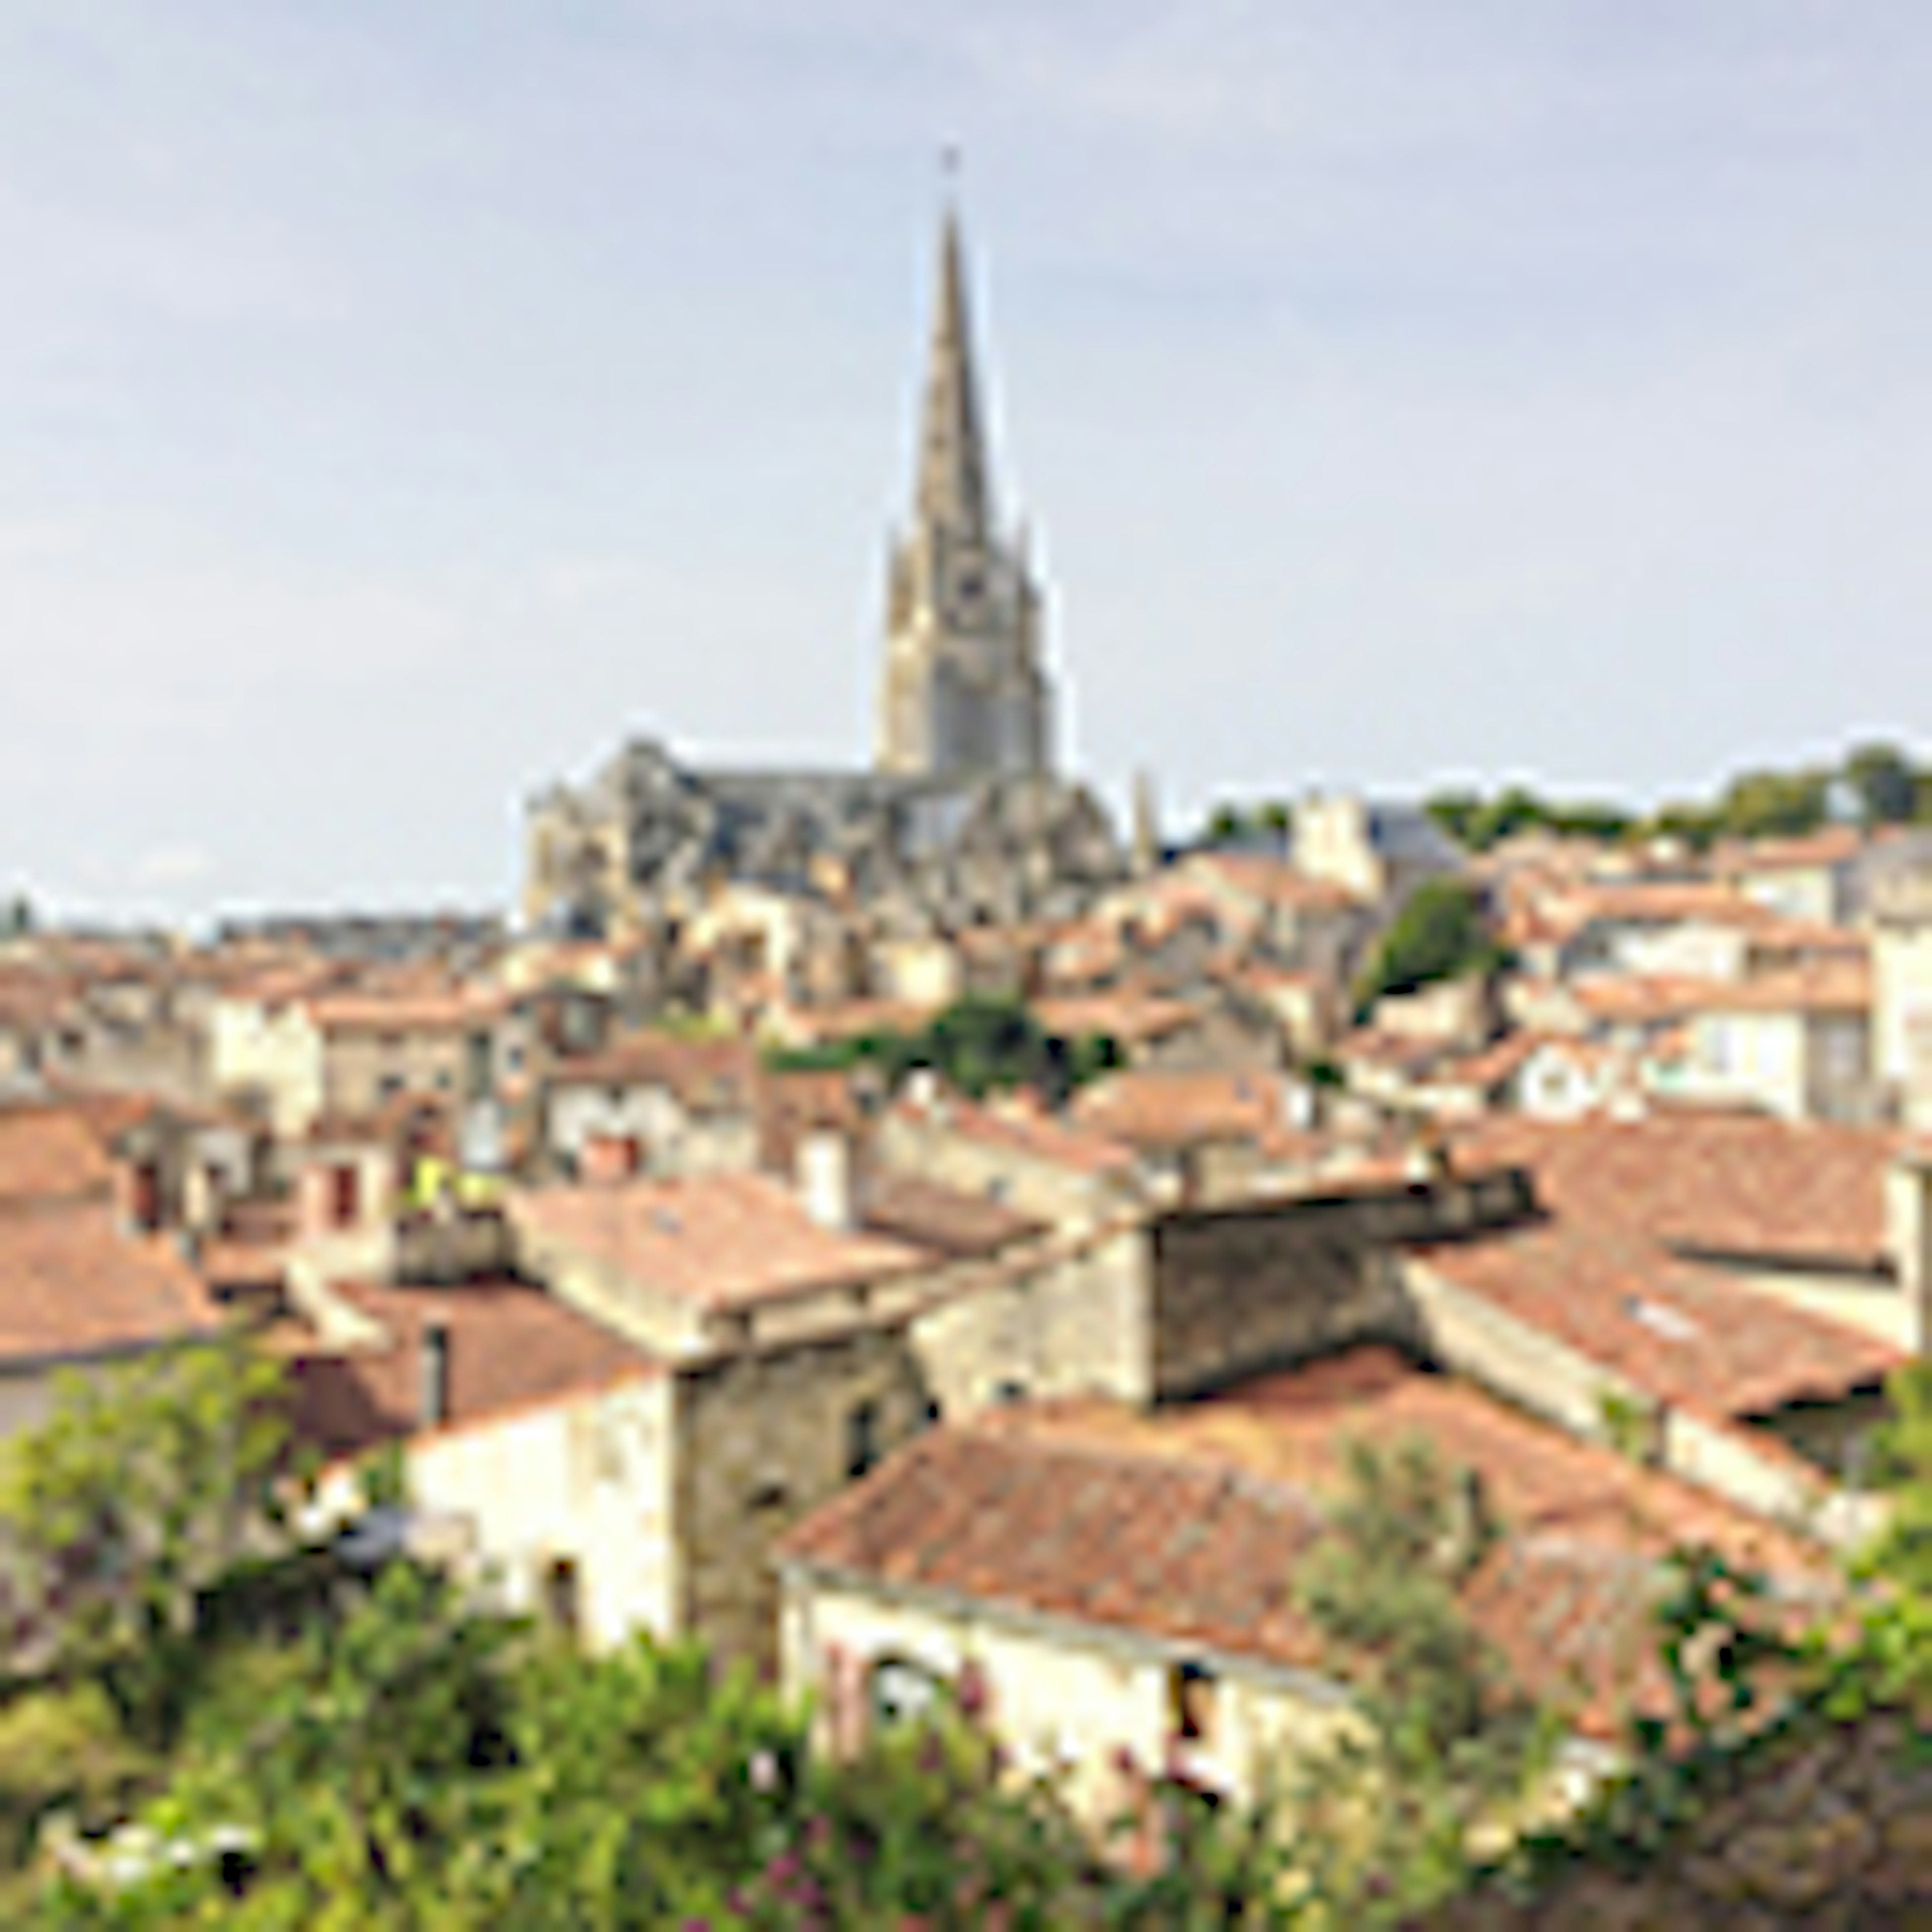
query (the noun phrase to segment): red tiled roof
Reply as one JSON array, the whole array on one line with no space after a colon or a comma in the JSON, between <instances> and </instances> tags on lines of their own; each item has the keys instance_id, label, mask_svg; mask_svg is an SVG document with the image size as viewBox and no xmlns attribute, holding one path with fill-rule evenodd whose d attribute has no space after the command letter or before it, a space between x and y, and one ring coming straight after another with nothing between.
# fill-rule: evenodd
<instances>
[{"instance_id":1,"label":"red tiled roof","mask_svg":"<svg viewBox=\"0 0 1932 1932\"><path fill-rule=\"evenodd\" d=\"M1213 852L1192 856L1179 868L1180 873L1271 905L1298 909L1338 909L1359 904L1358 897L1336 881L1301 872L1286 860L1256 853Z\"/></svg>"},{"instance_id":2,"label":"red tiled roof","mask_svg":"<svg viewBox=\"0 0 1932 1932\"><path fill-rule=\"evenodd\" d=\"M334 1353L297 1346L290 1348L296 1436L332 1457L349 1456L416 1432L418 1426L422 1336L430 1322L441 1322L447 1335L447 1426L460 1427L535 1404L590 1392L628 1376L660 1372L656 1359L534 1286L497 1280L440 1289L337 1283L332 1291L379 1325L388 1339L379 1347Z\"/></svg>"},{"instance_id":3,"label":"red tiled roof","mask_svg":"<svg viewBox=\"0 0 1932 1932\"><path fill-rule=\"evenodd\" d=\"M748 1108L758 1064L756 1052L747 1041L733 1036L688 1038L660 1031L629 1035L614 1040L600 1051L560 1060L552 1070L549 1083L553 1086L661 1086L676 1094L686 1106L705 1112Z\"/></svg>"},{"instance_id":4,"label":"red tiled roof","mask_svg":"<svg viewBox=\"0 0 1932 1932\"><path fill-rule=\"evenodd\" d=\"M768 1172L789 1176L794 1170L800 1143L810 1133L829 1130L861 1139L867 1123L850 1076L844 1070L830 1069L760 1072L755 1086L758 1160Z\"/></svg>"},{"instance_id":5,"label":"red tiled roof","mask_svg":"<svg viewBox=\"0 0 1932 1932\"><path fill-rule=\"evenodd\" d=\"M1712 854L1713 869L1720 876L1736 876L1755 872L1819 868L1843 863L1856 856L1866 842L1866 835L1854 825L1828 826L1808 835L1769 838L1727 843Z\"/></svg>"},{"instance_id":6,"label":"red tiled roof","mask_svg":"<svg viewBox=\"0 0 1932 1932\"><path fill-rule=\"evenodd\" d=\"M313 994L305 1002L314 1024L325 1032L447 1032L486 1024L501 1016L511 1001L501 991L475 986L450 986L434 990L412 988L389 992L366 986L358 990Z\"/></svg>"},{"instance_id":7,"label":"red tiled roof","mask_svg":"<svg viewBox=\"0 0 1932 1932\"><path fill-rule=\"evenodd\" d=\"M1001 1106L984 1106L949 1091L928 1103L908 1094L898 1104L902 1112L959 1137L1075 1172L1098 1174L1130 1172L1135 1159L1128 1148L1079 1124L1062 1120L1016 1101Z\"/></svg>"},{"instance_id":8,"label":"red tiled roof","mask_svg":"<svg viewBox=\"0 0 1932 1932\"><path fill-rule=\"evenodd\" d=\"M1196 1009L1181 1000L1122 989L1104 993L1049 997L1034 1004L1034 1015L1046 1032L1064 1037L1102 1034L1127 1046L1157 1040L1186 1027L1196 1018Z\"/></svg>"},{"instance_id":9,"label":"red tiled roof","mask_svg":"<svg viewBox=\"0 0 1932 1932\"><path fill-rule=\"evenodd\" d=\"M1262 1072L1184 1072L1135 1069L1112 1075L1082 1090L1072 1102L1073 1115L1084 1128L1138 1148L1172 1148L1211 1139L1263 1139L1276 1135L1286 1126L1282 1084L1279 1076Z\"/></svg>"},{"instance_id":10,"label":"red tiled roof","mask_svg":"<svg viewBox=\"0 0 1932 1932\"><path fill-rule=\"evenodd\" d=\"M0 1360L28 1361L80 1357L214 1334L222 1325L222 1316L199 1277L164 1238L131 1238L121 1234L106 1205L92 1204L56 1208L42 1213L0 1214Z\"/></svg>"},{"instance_id":11,"label":"red tiled roof","mask_svg":"<svg viewBox=\"0 0 1932 1932\"><path fill-rule=\"evenodd\" d=\"M686 1178L638 1180L620 1185L554 1187L523 1191L512 1197L512 1214L520 1228L656 1291L708 1309L722 1309L907 1271L929 1262L922 1250L883 1235L828 1228L812 1220L791 1190L763 1174L722 1172Z\"/></svg>"},{"instance_id":12,"label":"red tiled roof","mask_svg":"<svg viewBox=\"0 0 1932 1932\"><path fill-rule=\"evenodd\" d=\"M101 1140L80 1112L70 1107L32 1104L0 1107L0 1205L63 1198L103 1198L111 1190L113 1167Z\"/></svg>"},{"instance_id":13,"label":"red tiled roof","mask_svg":"<svg viewBox=\"0 0 1932 1932\"><path fill-rule=\"evenodd\" d=\"M1579 1674L1589 1694L1585 1722L1604 1728L1622 1700L1624 1661L1644 1630L1646 1582L1655 1561L1680 1538L1707 1538L1734 1555L1797 1574L1811 1560L1792 1540L1667 1477L1535 1423L1463 1384L1419 1373L1386 1349L1366 1348L1150 1416L1100 1400L1022 1406L918 1438L871 1478L817 1510L783 1540L781 1555L808 1568L1139 1631L1154 1639L1289 1665L1320 1666L1320 1645L1293 1602L1294 1565L1316 1538L1350 1438L1416 1432L1482 1476L1508 1532L1468 1588L1469 1610L1529 1681L1560 1692Z\"/></svg>"},{"instance_id":14,"label":"red tiled roof","mask_svg":"<svg viewBox=\"0 0 1932 1932\"><path fill-rule=\"evenodd\" d=\"M1457 1158L1531 1169L1540 1202L1563 1222L1688 1250L1873 1268L1883 1265L1887 1251L1883 1177L1898 1142L1885 1130L1811 1123L1793 1124L1751 1114L1659 1114L1638 1120L1540 1121L1516 1117L1492 1117L1456 1138Z\"/></svg>"},{"instance_id":15,"label":"red tiled roof","mask_svg":"<svg viewBox=\"0 0 1932 1932\"><path fill-rule=\"evenodd\" d=\"M1714 983L1705 1008L1711 1012L1774 1013L1870 1013L1873 1003L1873 977L1868 960L1853 958L1816 962L1754 976L1741 981Z\"/></svg>"},{"instance_id":16,"label":"red tiled roof","mask_svg":"<svg viewBox=\"0 0 1932 1932\"><path fill-rule=\"evenodd\" d=\"M906 1173L879 1169L866 1176L861 1196L863 1224L869 1231L915 1246L952 1256L985 1255L1043 1232L1042 1224L997 1202Z\"/></svg>"},{"instance_id":17,"label":"red tiled roof","mask_svg":"<svg viewBox=\"0 0 1932 1932\"><path fill-rule=\"evenodd\" d=\"M1715 1419L1750 1417L1806 1397L1832 1398L1879 1379L1905 1359L1898 1348L1862 1330L1810 1313L1754 1291L1716 1268L1676 1261L1632 1232L1620 1240L1601 1229L1557 1222L1460 1244L1417 1249L1415 1257L1450 1281L1610 1370L1673 1407Z\"/></svg>"}]
</instances>

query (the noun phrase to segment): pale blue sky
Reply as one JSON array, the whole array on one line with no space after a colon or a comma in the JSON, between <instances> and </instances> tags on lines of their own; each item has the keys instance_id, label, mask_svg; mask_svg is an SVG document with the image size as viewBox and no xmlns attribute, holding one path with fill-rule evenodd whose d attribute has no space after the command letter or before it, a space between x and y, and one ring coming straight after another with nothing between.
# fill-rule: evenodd
<instances>
[{"instance_id":1,"label":"pale blue sky","mask_svg":"<svg viewBox=\"0 0 1932 1932\"><path fill-rule=\"evenodd\" d=\"M4 0L0 54L0 873L58 904L136 910L503 898L514 880L521 797L649 724L694 754L842 761L868 755L886 530L907 497L941 142L957 138L1004 505L1034 521L1074 760L1114 792L1150 764L1178 825L1212 794L1509 777L1643 797L1882 730L1929 748L1932 568L1932 10L1903 0Z\"/></svg>"}]
</instances>

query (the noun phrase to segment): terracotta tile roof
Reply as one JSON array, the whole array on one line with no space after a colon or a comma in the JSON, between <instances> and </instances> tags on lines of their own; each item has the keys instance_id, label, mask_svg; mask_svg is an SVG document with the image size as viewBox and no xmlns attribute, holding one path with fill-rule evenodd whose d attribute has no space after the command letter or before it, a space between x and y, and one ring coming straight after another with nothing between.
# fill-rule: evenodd
<instances>
[{"instance_id":1,"label":"terracotta tile roof","mask_svg":"<svg viewBox=\"0 0 1932 1932\"><path fill-rule=\"evenodd\" d=\"M1728 843L1717 848L1712 855L1712 870L1720 877L1733 877L1756 872L1819 868L1844 863L1857 856L1867 842L1866 836L1854 825L1826 826L1809 835Z\"/></svg>"},{"instance_id":2,"label":"terracotta tile roof","mask_svg":"<svg viewBox=\"0 0 1932 1932\"><path fill-rule=\"evenodd\" d=\"M1105 1034L1126 1046L1157 1040L1187 1027L1197 1018L1196 1010L1182 1000L1124 989L1102 993L1051 997L1034 1003L1034 1015L1046 1032L1064 1037Z\"/></svg>"},{"instance_id":3,"label":"terracotta tile roof","mask_svg":"<svg viewBox=\"0 0 1932 1932\"><path fill-rule=\"evenodd\" d=\"M42 1213L0 1213L0 1359L14 1362L75 1358L215 1333L222 1325L222 1316L201 1280L164 1238L124 1238L104 1204L54 1208Z\"/></svg>"},{"instance_id":4,"label":"terracotta tile roof","mask_svg":"<svg viewBox=\"0 0 1932 1932\"><path fill-rule=\"evenodd\" d=\"M568 1057L557 1062L550 1074L550 1085L660 1086L670 1091L688 1108L710 1113L749 1108L758 1066L757 1052L747 1041L733 1036L689 1038L662 1032L647 1032L620 1037L596 1052Z\"/></svg>"},{"instance_id":5,"label":"terracotta tile roof","mask_svg":"<svg viewBox=\"0 0 1932 1932\"><path fill-rule=\"evenodd\" d=\"M880 999L867 999L788 1007L782 1028L788 1043L802 1046L833 1042L874 1033L916 1034L940 1011L939 1006Z\"/></svg>"},{"instance_id":6,"label":"terracotta tile roof","mask_svg":"<svg viewBox=\"0 0 1932 1932\"><path fill-rule=\"evenodd\" d=\"M1706 1009L1720 983L1707 977L1649 976L1594 972L1570 980L1568 988L1588 1018L1600 1024L1664 1024Z\"/></svg>"},{"instance_id":7,"label":"terracotta tile roof","mask_svg":"<svg viewBox=\"0 0 1932 1932\"><path fill-rule=\"evenodd\" d=\"M1042 1224L984 1196L965 1192L915 1175L890 1170L876 1170L867 1177L862 1192L863 1224L868 1231L916 1247L958 1256L989 1253L1042 1232Z\"/></svg>"},{"instance_id":8,"label":"terracotta tile roof","mask_svg":"<svg viewBox=\"0 0 1932 1932\"><path fill-rule=\"evenodd\" d=\"M996 1106L982 1104L949 1091L926 1100L909 1092L898 1103L904 1114L963 1138L1076 1172L1095 1175L1129 1174L1135 1166L1134 1157L1129 1148L1078 1124L1053 1117L1013 1097Z\"/></svg>"},{"instance_id":9,"label":"terracotta tile roof","mask_svg":"<svg viewBox=\"0 0 1932 1932\"><path fill-rule=\"evenodd\" d=\"M1705 1010L1718 1012L1869 1014L1873 1006L1873 976L1868 960L1852 958L1816 962L1778 971L1760 974L1741 981L1714 983Z\"/></svg>"},{"instance_id":10,"label":"terracotta tile roof","mask_svg":"<svg viewBox=\"0 0 1932 1932\"><path fill-rule=\"evenodd\" d=\"M1754 1114L1660 1113L1639 1120L1540 1121L1511 1116L1490 1118L1456 1138L1457 1160L1522 1166L1532 1172L1539 1199L1556 1218L1569 1225L1691 1250L1867 1268L1882 1268L1887 1253L1884 1174L1898 1142L1888 1131L1814 1123L1792 1124Z\"/></svg>"},{"instance_id":11,"label":"terracotta tile roof","mask_svg":"<svg viewBox=\"0 0 1932 1932\"><path fill-rule=\"evenodd\" d=\"M9 1205L65 1199L105 1198L112 1190L113 1167L101 1137L77 1108L54 1104L29 1103L0 1107L0 1210Z\"/></svg>"},{"instance_id":12,"label":"terracotta tile roof","mask_svg":"<svg viewBox=\"0 0 1932 1932\"><path fill-rule=\"evenodd\" d=\"M1378 1066L1411 1075L1419 1075L1446 1056L1442 1041L1393 1030L1363 1025L1347 1033L1332 1047L1332 1057L1342 1065L1358 1064Z\"/></svg>"},{"instance_id":13,"label":"terracotta tile roof","mask_svg":"<svg viewBox=\"0 0 1932 1932\"><path fill-rule=\"evenodd\" d=\"M760 1072L754 1088L758 1162L767 1172L784 1178L795 1172L800 1144L809 1134L827 1131L838 1132L858 1144L868 1137L871 1123L849 1072L830 1069Z\"/></svg>"},{"instance_id":14,"label":"terracotta tile roof","mask_svg":"<svg viewBox=\"0 0 1932 1932\"><path fill-rule=\"evenodd\" d=\"M447 1335L448 1426L461 1427L536 1404L593 1391L628 1376L661 1372L655 1358L535 1288L520 1282L497 1280L436 1289L337 1283L332 1290L378 1324L388 1339L386 1346L343 1352L324 1352L310 1342L285 1337L283 1351L290 1357L297 1436L332 1457L347 1457L418 1430L422 1334L431 1321L442 1323Z\"/></svg>"},{"instance_id":15,"label":"terracotta tile roof","mask_svg":"<svg viewBox=\"0 0 1932 1932\"><path fill-rule=\"evenodd\" d=\"M332 992L308 996L305 1004L315 1024L324 1032L446 1032L486 1024L501 1017L511 1001L500 990L478 986L448 987L436 990L399 990L392 993L366 986L356 991Z\"/></svg>"},{"instance_id":16,"label":"terracotta tile roof","mask_svg":"<svg viewBox=\"0 0 1932 1932\"><path fill-rule=\"evenodd\" d=\"M882 1584L950 1593L1280 1664L1320 1667L1320 1646L1292 1601L1294 1567L1315 1538L1350 1436L1416 1431L1483 1476L1508 1532L1467 1592L1470 1612L1532 1682L1567 1690L1573 1671L1585 1680L1586 1726L1606 1728L1621 1697L1624 1660L1642 1631L1652 1564L1678 1537L1697 1537L1796 1575L1811 1561L1791 1540L1664 1476L1537 1424L1460 1384L1419 1373L1384 1349L1366 1348L1150 1416L1100 1401L1024 1406L919 1438L871 1478L809 1516L781 1544L781 1558Z\"/></svg>"},{"instance_id":17,"label":"terracotta tile roof","mask_svg":"<svg viewBox=\"0 0 1932 1932\"><path fill-rule=\"evenodd\" d=\"M1344 909L1360 904L1357 896L1335 881L1300 872L1286 860L1258 853L1222 852L1196 854L1178 868L1183 877L1190 877L1273 907L1298 909Z\"/></svg>"},{"instance_id":18,"label":"terracotta tile roof","mask_svg":"<svg viewBox=\"0 0 1932 1932\"><path fill-rule=\"evenodd\" d=\"M988 1415L986 1426L1048 1437L1062 1436L1238 1468L1327 1492L1345 1472L1347 1444L1357 1438L1385 1442L1409 1432L1427 1436L1445 1459L1478 1469L1496 1508L1518 1532L1598 1536L1660 1556L1684 1541L1710 1542L1731 1557L1791 1569L1810 1561L1802 1545L1786 1532L1682 1480L1540 1422L1466 1380L1420 1369L1388 1346L1363 1343L1292 1369L1253 1377L1204 1400L1147 1412L1096 1400L1026 1405Z\"/></svg>"},{"instance_id":19,"label":"terracotta tile roof","mask_svg":"<svg viewBox=\"0 0 1932 1932\"><path fill-rule=\"evenodd\" d=\"M512 1214L520 1229L659 1292L709 1310L725 1309L844 1283L882 1277L930 1264L921 1250L878 1234L827 1229L812 1220L793 1191L765 1174L722 1172L684 1178L638 1180L620 1185L552 1187L521 1192L512 1196Z\"/></svg>"},{"instance_id":20,"label":"terracotta tile roof","mask_svg":"<svg viewBox=\"0 0 1932 1932\"><path fill-rule=\"evenodd\" d=\"M1632 1230L1621 1240L1600 1228L1557 1223L1414 1252L1415 1258L1450 1281L1624 1378L1674 1408L1716 1420L1749 1418L1804 1398L1831 1399L1880 1379L1904 1359L1898 1348L1869 1334L1759 1293L1717 1268L1676 1260Z\"/></svg>"},{"instance_id":21,"label":"terracotta tile roof","mask_svg":"<svg viewBox=\"0 0 1932 1932\"><path fill-rule=\"evenodd\" d=\"M1593 924L1659 926L1698 922L1756 929L1778 918L1775 912L1728 886L1706 881L1644 880L1566 886L1533 902L1531 915L1547 931L1561 937L1573 934Z\"/></svg>"},{"instance_id":22,"label":"terracotta tile roof","mask_svg":"<svg viewBox=\"0 0 1932 1932\"><path fill-rule=\"evenodd\" d=\"M1082 1090L1072 1102L1072 1115L1080 1124L1108 1138L1140 1148L1168 1148L1216 1139L1264 1139L1281 1131L1287 1125L1283 1084L1277 1076L1260 1072L1175 1072L1154 1070L1131 1070L1114 1074Z\"/></svg>"},{"instance_id":23,"label":"terracotta tile roof","mask_svg":"<svg viewBox=\"0 0 1932 1932\"><path fill-rule=\"evenodd\" d=\"M1432 1084L1463 1085L1486 1091L1509 1079L1550 1036L1528 1030L1514 1033L1477 1052L1455 1056L1431 1070Z\"/></svg>"}]
</instances>

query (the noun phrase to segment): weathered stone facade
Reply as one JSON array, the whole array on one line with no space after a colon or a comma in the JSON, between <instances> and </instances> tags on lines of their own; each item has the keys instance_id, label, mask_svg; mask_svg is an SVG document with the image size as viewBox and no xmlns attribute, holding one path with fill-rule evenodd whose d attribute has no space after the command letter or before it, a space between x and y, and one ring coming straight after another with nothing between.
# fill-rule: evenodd
<instances>
[{"instance_id":1,"label":"weathered stone facade","mask_svg":"<svg viewBox=\"0 0 1932 1932\"><path fill-rule=\"evenodd\" d=\"M776 1666L779 1595L770 1552L779 1534L927 1424L928 1394L902 1333L894 1329L861 1328L770 1351L749 1351L681 1368L676 1376L674 1500L680 1598L676 1626L726 1657L748 1658L769 1672Z\"/></svg>"},{"instance_id":2,"label":"weathered stone facade","mask_svg":"<svg viewBox=\"0 0 1932 1932\"><path fill-rule=\"evenodd\" d=\"M1720 1925L1734 1932L1840 1932L1840 1928L1898 1928L1932 1925L1932 1767L1907 1716L1882 1714L1847 1726L1817 1725L1750 1754L1724 1784L1705 1792L1687 1824L1670 1841L1640 1862L1584 1863L1527 1899L1486 1889L1458 1900L1425 1922L1448 1932L1646 1932L1652 1928Z\"/></svg>"},{"instance_id":3,"label":"weathered stone facade","mask_svg":"<svg viewBox=\"0 0 1932 1932\"><path fill-rule=\"evenodd\" d=\"M1526 1178L1513 1170L1252 1207L1176 1212L1151 1225L1151 1383L1159 1399L1186 1398L1265 1368L1278 1366L1362 1340L1384 1340L1426 1353L1430 1340L1397 1266L1396 1245L1508 1225L1528 1216L1534 1205Z\"/></svg>"},{"instance_id":4,"label":"weathered stone facade","mask_svg":"<svg viewBox=\"0 0 1932 1932\"><path fill-rule=\"evenodd\" d=\"M790 772L700 770L682 765L659 742L638 739L625 746L587 787L554 788L533 802L530 820L524 915L532 928L601 933L619 925L644 928L699 908L712 885L729 878L870 913L885 930L914 934L984 924L1072 917L1124 875L1125 860L1107 812L1085 788L1042 775L963 778L827 771Z\"/></svg>"}]
</instances>

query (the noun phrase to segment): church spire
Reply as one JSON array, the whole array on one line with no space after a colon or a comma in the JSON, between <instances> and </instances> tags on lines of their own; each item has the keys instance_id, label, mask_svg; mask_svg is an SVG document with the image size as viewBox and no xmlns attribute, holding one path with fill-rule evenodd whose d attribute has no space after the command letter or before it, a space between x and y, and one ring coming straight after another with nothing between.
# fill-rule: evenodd
<instances>
[{"instance_id":1,"label":"church spire","mask_svg":"<svg viewBox=\"0 0 1932 1932\"><path fill-rule=\"evenodd\" d=\"M917 500L917 516L922 526L944 527L954 534L983 542L991 535L991 511L967 306L963 256L957 209L950 196L942 225L935 312L925 397Z\"/></svg>"}]
</instances>

